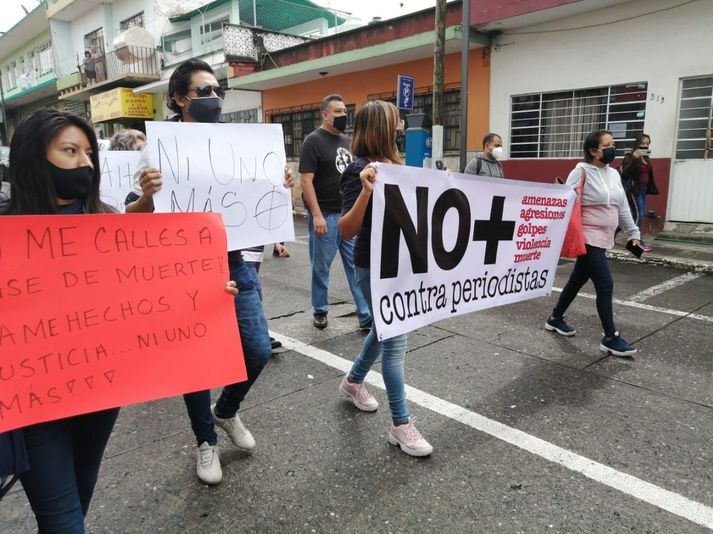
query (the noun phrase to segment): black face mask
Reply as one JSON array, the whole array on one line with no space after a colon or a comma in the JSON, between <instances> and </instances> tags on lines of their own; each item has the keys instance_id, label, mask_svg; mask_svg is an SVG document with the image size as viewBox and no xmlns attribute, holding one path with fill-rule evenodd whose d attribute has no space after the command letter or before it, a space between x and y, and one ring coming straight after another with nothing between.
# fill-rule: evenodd
<instances>
[{"instance_id":1,"label":"black face mask","mask_svg":"<svg viewBox=\"0 0 713 534\"><path fill-rule=\"evenodd\" d=\"M222 114L223 100L216 96L217 97L194 98L190 100L187 110L188 114L197 122L202 123L218 123Z\"/></svg>"},{"instance_id":2,"label":"black face mask","mask_svg":"<svg viewBox=\"0 0 713 534\"><path fill-rule=\"evenodd\" d=\"M338 116L334 118L333 123L333 127L339 131L344 132L346 128L347 124L347 116L345 115L343 116Z\"/></svg>"},{"instance_id":3,"label":"black face mask","mask_svg":"<svg viewBox=\"0 0 713 534\"><path fill-rule=\"evenodd\" d=\"M54 185L56 191L57 197L63 200L86 200L92 186L94 172L92 167L86 166L69 169L60 168L48 162L49 173Z\"/></svg>"}]
</instances>

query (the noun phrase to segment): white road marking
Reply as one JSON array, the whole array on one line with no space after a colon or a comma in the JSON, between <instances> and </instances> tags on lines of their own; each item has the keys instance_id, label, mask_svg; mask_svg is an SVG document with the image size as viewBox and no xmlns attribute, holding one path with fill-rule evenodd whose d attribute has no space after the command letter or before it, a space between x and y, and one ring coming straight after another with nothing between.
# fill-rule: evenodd
<instances>
[{"instance_id":1,"label":"white road marking","mask_svg":"<svg viewBox=\"0 0 713 534\"><path fill-rule=\"evenodd\" d=\"M410 401L449 418L573 471L580 473L593 480L702 526L713 529L713 508L580 455L536 437L486 417L407 385L406 392ZM272 336L283 343L285 347L346 373L351 369L352 362L331 353L275 332L271 332ZM382 375L374 371L370 371L365 382L385 390Z\"/></svg>"},{"instance_id":2,"label":"white road marking","mask_svg":"<svg viewBox=\"0 0 713 534\"><path fill-rule=\"evenodd\" d=\"M682 285L688 282L699 278L704 275L701 273L685 273L683 274L646 289L630 297L628 301L635 302L642 302L650 298L669 290Z\"/></svg>"},{"instance_id":3,"label":"white road marking","mask_svg":"<svg viewBox=\"0 0 713 534\"><path fill-rule=\"evenodd\" d=\"M713 323L713 317L677 310L669 309L661 307L649 305L643 303L617 299L613 299L613 303L621 305L670 315L678 317L684 317L705 322ZM596 300L596 295L582 292L579 292L577 296L580 297ZM561 292L562 288L553 287L552 292Z\"/></svg>"}]
</instances>

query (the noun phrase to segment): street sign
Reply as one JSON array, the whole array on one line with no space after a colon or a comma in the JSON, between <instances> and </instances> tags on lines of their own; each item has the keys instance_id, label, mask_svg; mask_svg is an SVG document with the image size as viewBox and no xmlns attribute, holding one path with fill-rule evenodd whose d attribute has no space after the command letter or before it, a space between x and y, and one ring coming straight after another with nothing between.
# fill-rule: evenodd
<instances>
[{"instance_id":1,"label":"street sign","mask_svg":"<svg viewBox=\"0 0 713 534\"><path fill-rule=\"evenodd\" d=\"M415 79L412 77L400 75L399 74L397 84L397 107L400 109L413 110L414 91L415 85Z\"/></svg>"}]
</instances>

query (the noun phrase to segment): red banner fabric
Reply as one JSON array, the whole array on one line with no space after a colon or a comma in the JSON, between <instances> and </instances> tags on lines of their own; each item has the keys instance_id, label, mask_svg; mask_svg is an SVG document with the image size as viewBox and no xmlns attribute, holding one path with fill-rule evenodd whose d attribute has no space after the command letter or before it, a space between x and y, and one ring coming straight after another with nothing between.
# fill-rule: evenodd
<instances>
[{"instance_id":1,"label":"red banner fabric","mask_svg":"<svg viewBox=\"0 0 713 534\"><path fill-rule=\"evenodd\" d=\"M190 214L140 214L40 216L3 216L0 237L0 432L40 422L220 386L247 379L232 297L223 290L229 278L224 225L219 214Z\"/></svg>"}]
</instances>

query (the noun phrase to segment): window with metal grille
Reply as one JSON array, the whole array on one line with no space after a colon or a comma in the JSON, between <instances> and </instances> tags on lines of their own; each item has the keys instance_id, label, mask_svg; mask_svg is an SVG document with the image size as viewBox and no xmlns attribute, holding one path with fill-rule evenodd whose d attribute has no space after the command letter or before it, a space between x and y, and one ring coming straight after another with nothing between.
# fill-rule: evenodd
<instances>
[{"instance_id":1,"label":"window with metal grille","mask_svg":"<svg viewBox=\"0 0 713 534\"><path fill-rule=\"evenodd\" d=\"M144 13L142 10L141 12L126 19L121 21L119 26L121 31L127 30L128 28L137 26L138 27L144 27Z\"/></svg>"},{"instance_id":2,"label":"window with metal grille","mask_svg":"<svg viewBox=\"0 0 713 534\"><path fill-rule=\"evenodd\" d=\"M269 112L270 118L270 122L282 124L286 155L289 158L298 158L301 150L304 139L308 134L320 127L321 119L319 104L314 104L297 109L293 108L282 110L276 110ZM355 109L355 104L346 104L347 116L347 126L344 133L350 137L353 132Z\"/></svg>"},{"instance_id":3,"label":"window with metal grille","mask_svg":"<svg viewBox=\"0 0 713 534\"><path fill-rule=\"evenodd\" d=\"M707 159L713 155L712 137L713 119L713 76L682 80L675 159Z\"/></svg>"},{"instance_id":4,"label":"window with metal grille","mask_svg":"<svg viewBox=\"0 0 713 534\"><path fill-rule=\"evenodd\" d=\"M6 85L7 89L11 90L16 88L17 84L16 80L17 78L16 63L13 61L6 67L7 81Z\"/></svg>"},{"instance_id":5,"label":"window with metal grille","mask_svg":"<svg viewBox=\"0 0 713 534\"><path fill-rule=\"evenodd\" d=\"M229 15L226 15L218 19L207 23L200 26L200 30L201 42L204 46L221 40L223 36L223 23L229 23Z\"/></svg>"},{"instance_id":6,"label":"window with metal grille","mask_svg":"<svg viewBox=\"0 0 713 534\"><path fill-rule=\"evenodd\" d=\"M221 115L221 121L228 123L258 123L257 116L258 111L257 107L252 109L244 110L226 113Z\"/></svg>"},{"instance_id":7,"label":"window with metal grille","mask_svg":"<svg viewBox=\"0 0 713 534\"><path fill-rule=\"evenodd\" d=\"M510 158L581 158L583 138L589 133L598 129L606 129L612 132L619 156L632 147L637 136L643 133L647 92L647 82L556 92L511 96Z\"/></svg>"},{"instance_id":8,"label":"window with metal grille","mask_svg":"<svg viewBox=\"0 0 713 534\"><path fill-rule=\"evenodd\" d=\"M35 58L35 68L40 76L48 73L53 70L52 47L49 41L37 47Z\"/></svg>"},{"instance_id":9,"label":"window with metal grille","mask_svg":"<svg viewBox=\"0 0 713 534\"><path fill-rule=\"evenodd\" d=\"M460 100L460 86L457 84L448 84L445 88L443 100L444 104L444 114L443 118L444 124L444 141L443 152L457 152L459 148ZM414 99L414 107L413 111L400 110L402 118L411 113L425 113L427 117L432 118L433 99L432 96L432 87L416 88ZM396 104L396 96L395 92L386 92L388 93L372 94L367 95L368 100L379 99Z\"/></svg>"}]
</instances>

